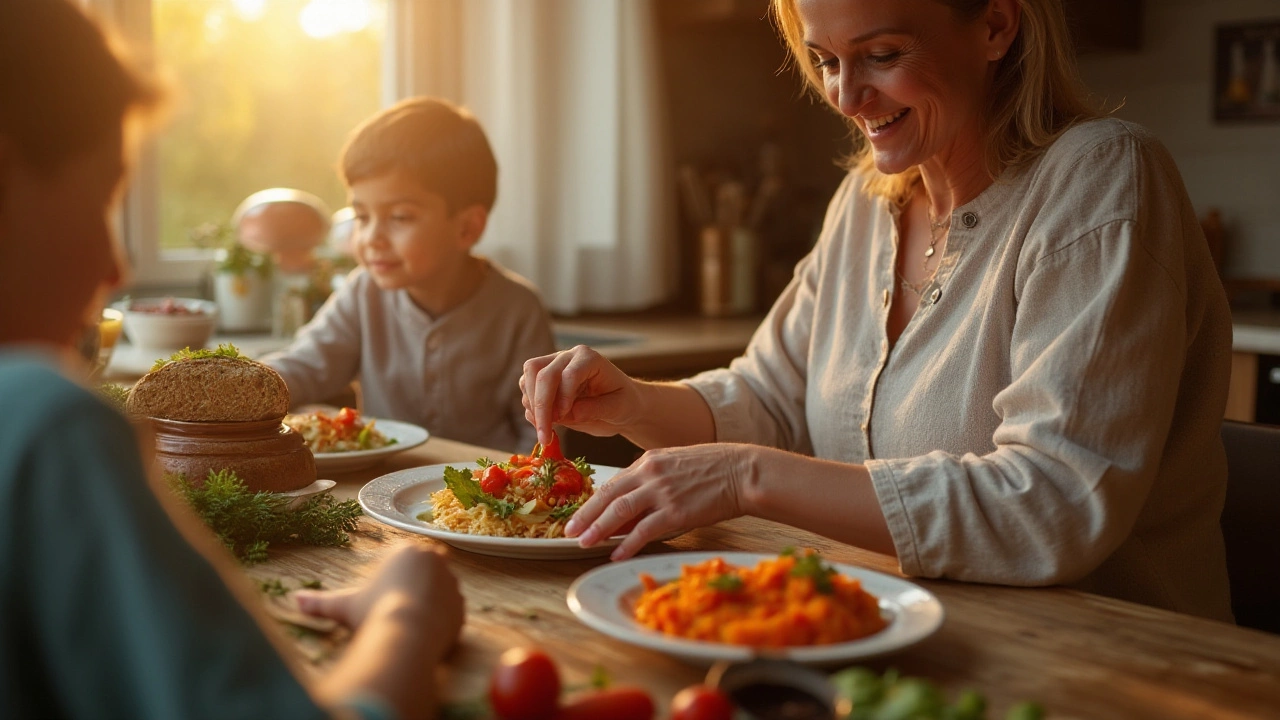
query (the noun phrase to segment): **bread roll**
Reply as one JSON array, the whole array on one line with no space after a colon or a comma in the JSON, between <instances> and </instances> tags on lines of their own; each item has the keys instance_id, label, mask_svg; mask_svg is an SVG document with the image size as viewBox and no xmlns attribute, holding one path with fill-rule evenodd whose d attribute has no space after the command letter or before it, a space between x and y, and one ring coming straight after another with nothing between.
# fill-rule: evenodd
<instances>
[{"instance_id":1,"label":"bread roll","mask_svg":"<svg viewBox=\"0 0 1280 720\"><path fill-rule=\"evenodd\" d=\"M147 374L133 386L126 403L126 410L132 414L164 419L191 422L235 422L265 420L284 417L289 407L289 394L286 384L278 373L266 365L244 358L215 356L182 359L170 362Z\"/></svg>"}]
</instances>

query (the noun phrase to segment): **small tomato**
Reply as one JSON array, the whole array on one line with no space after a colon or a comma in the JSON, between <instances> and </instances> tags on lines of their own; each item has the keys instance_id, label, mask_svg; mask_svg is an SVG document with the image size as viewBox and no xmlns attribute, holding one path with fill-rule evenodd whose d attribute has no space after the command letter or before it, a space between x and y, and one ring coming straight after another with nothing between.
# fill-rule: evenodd
<instances>
[{"instance_id":1,"label":"small tomato","mask_svg":"<svg viewBox=\"0 0 1280 720\"><path fill-rule=\"evenodd\" d=\"M481 488L487 493L496 497L501 497L510 481L510 477L504 469L496 465L492 465L484 469L479 481Z\"/></svg>"},{"instance_id":2,"label":"small tomato","mask_svg":"<svg viewBox=\"0 0 1280 720\"><path fill-rule=\"evenodd\" d=\"M556 715L561 685L558 672L551 658L541 650L533 648L513 648L504 652L490 680L489 699L494 713L503 720L548 720Z\"/></svg>"},{"instance_id":3,"label":"small tomato","mask_svg":"<svg viewBox=\"0 0 1280 720\"><path fill-rule=\"evenodd\" d=\"M555 720L651 720L656 712L653 700L645 690L635 687L620 686L587 693L577 697L571 702L560 708L555 716Z\"/></svg>"},{"instance_id":4,"label":"small tomato","mask_svg":"<svg viewBox=\"0 0 1280 720\"><path fill-rule=\"evenodd\" d=\"M727 696L717 688L699 684L684 688L674 696L671 706L671 720L733 720L734 706Z\"/></svg>"}]
</instances>

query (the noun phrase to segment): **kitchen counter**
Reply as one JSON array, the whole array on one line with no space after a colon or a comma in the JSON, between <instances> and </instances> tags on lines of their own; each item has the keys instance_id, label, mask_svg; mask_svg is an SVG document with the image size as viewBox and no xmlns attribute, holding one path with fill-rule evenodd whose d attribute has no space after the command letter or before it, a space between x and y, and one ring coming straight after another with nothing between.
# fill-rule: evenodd
<instances>
[{"instance_id":1,"label":"kitchen counter","mask_svg":"<svg viewBox=\"0 0 1280 720\"><path fill-rule=\"evenodd\" d=\"M1244 310L1233 312L1233 349L1237 352L1280 355L1280 311L1270 310Z\"/></svg>"},{"instance_id":2,"label":"kitchen counter","mask_svg":"<svg viewBox=\"0 0 1280 720\"><path fill-rule=\"evenodd\" d=\"M628 374L651 379L669 379L687 376L705 369L723 366L743 351L762 318L758 316L738 318L710 318L682 315L652 316L607 316L603 315L557 320L554 324L558 347L566 348L583 343L594 348ZM163 354L134 347L122 338L104 374L105 379L119 381L135 380L150 369L155 360ZM232 343L248 356L258 357L287 346L289 339L263 333L214 335L209 344Z\"/></svg>"}]
</instances>

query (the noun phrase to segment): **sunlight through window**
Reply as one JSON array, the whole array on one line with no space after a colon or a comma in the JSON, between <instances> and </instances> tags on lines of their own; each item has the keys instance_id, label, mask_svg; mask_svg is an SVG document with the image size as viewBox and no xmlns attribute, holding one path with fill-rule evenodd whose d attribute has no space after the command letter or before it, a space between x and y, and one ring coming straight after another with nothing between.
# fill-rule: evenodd
<instances>
[{"instance_id":1,"label":"sunlight through window","mask_svg":"<svg viewBox=\"0 0 1280 720\"><path fill-rule=\"evenodd\" d=\"M345 204L345 193L335 171L337 153L351 128L379 108L387 0L155 0L153 19L157 57L173 77L177 91L175 112L158 143L161 248L189 247L188 231L206 222L227 222L237 204L251 193L269 187L295 187L319 195L335 209Z\"/></svg>"}]
</instances>

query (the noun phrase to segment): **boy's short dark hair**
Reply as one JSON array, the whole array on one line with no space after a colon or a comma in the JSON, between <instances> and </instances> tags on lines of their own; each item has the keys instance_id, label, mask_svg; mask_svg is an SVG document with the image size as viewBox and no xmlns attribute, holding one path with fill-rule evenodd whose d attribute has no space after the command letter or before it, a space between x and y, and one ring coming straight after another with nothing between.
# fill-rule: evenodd
<instances>
[{"instance_id":1,"label":"boy's short dark hair","mask_svg":"<svg viewBox=\"0 0 1280 720\"><path fill-rule=\"evenodd\" d=\"M0 5L0 136L12 142L20 159L38 169L54 170L66 161L96 149L117 135L132 110L156 106L160 98L160 90L121 61L122 53L80 9L64 0L1 0Z\"/></svg>"},{"instance_id":2,"label":"boy's short dark hair","mask_svg":"<svg viewBox=\"0 0 1280 720\"><path fill-rule=\"evenodd\" d=\"M354 129L341 153L340 166L347 187L360 180L397 169L405 170L417 178L427 190L439 195L446 201L450 214L475 204L491 211L496 197L497 169L496 160L484 132L476 118L468 111L444 100L424 96L404 100L376 114Z\"/></svg>"}]
</instances>

